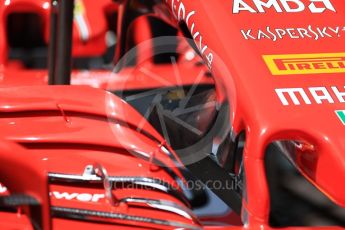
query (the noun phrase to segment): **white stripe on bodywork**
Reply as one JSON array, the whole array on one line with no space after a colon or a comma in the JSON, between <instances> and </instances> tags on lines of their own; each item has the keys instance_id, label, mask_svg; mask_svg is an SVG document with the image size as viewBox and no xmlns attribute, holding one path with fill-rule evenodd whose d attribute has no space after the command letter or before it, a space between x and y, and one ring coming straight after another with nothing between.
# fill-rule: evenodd
<instances>
[{"instance_id":1,"label":"white stripe on bodywork","mask_svg":"<svg viewBox=\"0 0 345 230\"><path fill-rule=\"evenodd\" d=\"M90 34L88 25L85 18L82 14L78 14L74 16L76 23L80 33L81 39L81 40L85 42L89 40L89 38Z\"/></svg>"}]
</instances>

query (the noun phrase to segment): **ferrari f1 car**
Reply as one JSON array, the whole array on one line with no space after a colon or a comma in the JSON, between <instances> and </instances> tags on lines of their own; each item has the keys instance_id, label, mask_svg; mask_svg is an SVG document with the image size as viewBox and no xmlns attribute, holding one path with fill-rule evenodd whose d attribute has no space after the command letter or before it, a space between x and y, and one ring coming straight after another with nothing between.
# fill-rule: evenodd
<instances>
[{"instance_id":1,"label":"ferrari f1 car","mask_svg":"<svg viewBox=\"0 0 345 230\"><path fill-rule=\"evenodd\" d=\"M342 78L345 72L344 31L345 4L340 0L151 0L92 1L82 0L5 0L0 7L1 24L0 33L0 92L1 161L0 174L0 229L138 229L342 229L345 225L345 161L343 135L345 120L345 89ZM27 33L30 28L36 33Z\"/></svg>"}]
</instances>

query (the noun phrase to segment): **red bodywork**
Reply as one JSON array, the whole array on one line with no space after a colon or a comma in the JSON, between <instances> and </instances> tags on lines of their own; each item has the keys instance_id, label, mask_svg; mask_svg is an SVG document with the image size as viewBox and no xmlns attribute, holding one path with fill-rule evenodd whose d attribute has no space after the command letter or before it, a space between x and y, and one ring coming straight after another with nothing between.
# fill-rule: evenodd
<instances>
[{"instance_id":1,"label":"red bodywork","mask_svg":"<svg viewBox=\"0 0 345 230\"><path fill-rule=\"evenodd\" d=\"M342 64L344 40L339 29L335 36L313 31L314 27L322 28L327 27L336 28L342 25L345 12L345 6L341 0L319 1L297 0L287 6L278 1L278 5L262 6L262 11L251 1L166 0L165 8L171 11L168 23L176 25L179 20L186 23L205 62L215 78L217 87L223 90L219 95L218 101L229 100L231 115L229 119L234 135L246 132L246 144L244 150L245 188L246 194L242 201L242 219L245 227L205 227L209 229L270 229L269 223L270 201L264 163L266 149L269 144L276 142L294 141L294 155L288 155L303 175L341 207L345 207L344 185L340 182L345 181L345 147L342 140L343 123L335 111L342 110L343 98ZM111 226L102 222L102 218L90 215L91 223L79 221L75 218L63 219L59 215L59 207L98 211L172 221L173 226L161 225L150 221L116 218L111 221L124 229L134 227L140 222L146 228L203 228L193 215L187 215L190 208L182 195L178 198L161 190L156 191L134 188L122 188L111 191L117 205L113 206L111 199L101 196L106 189L95 182L95 186L85 187L54 178L54 174L82 175L87 165L101 165L107 172L109 176L126 177L134 176L161 180L174 187L175 193L182 194L177 179L184 180L179 168L181 164L174 152L148 123L140 124L142 116L120 99L102 90L79 86L44 86L47 81L46 72L12 69L3 54L1 61L2 65L2 86L25 85L42 85L36 86L2 88L0 104L1 114L0 124L4 140L1 144L1 157L7 166L1 169L1 179L11 192L28 194L42 205L42 227L103 229ZM159 82L137 81L139 74L132 74L137 67L124 69L118 73L91 72L84 78L76 70L72 75L72 82L111 90L122 89L154 88L163 86ZM160 199L172 202L183 210L189 210L184 214L147 208L130 202L121 202L129 193L131 198ZM29 222L26 215L4 213L1 217L4 227L26 228ZM181 63L179 67L186 77L183 84L193 83L192 72L206 67L196 67L190 63ZM172 67L149 65L150 69L168 75ZM40 185L35 187L26 179L35 177ZM101 39L95 39L97 49L103 50ZM50 204L47 195L47 172L49 176ZM57 199L64 192L69 193L70 199ZM297 89L298 96L294 97L286 89ZM6 51L6 40L1 40L0 49ZM28 208L24 207L22 212L34 216ZM167 20L167 16L157 12L156 16ZM76 48L73 55L86 54ZM50 210L56 211L52 219L48 218ZM134 80L121 80L128 75ZM42 10L43 17L48 17L47 11ZM6 16L5 5L0 13ZM89 198L98 202L84 202ZM13 167L22 168L13 173ZM22 175L25 168L29 174ZM179 85L173 79L172 85ZM205 79L205 84L213 81ZM292 66L283 62L288 60ZM23 158L20 154L31 156ZM27 2L17 0L12 2Z\"/></svg>"},{"instance_id":2,"label":"red bodywork","mask_svg":"<svg viewBox=\"0 0 345 230\"><path fill-rule=\"evenodd\" d=\"M283 12L278 14L275 9L266 9L266 13L253 13L246 11L235 13L231 12L234 7L232 1L184 1L180 3L173 1L167 1L177 6L174 12L178 15L179 8L184 5L186 15L192 11L196 12L187 24L190 28L194 24L200 34L196 41L202 36L203 42L210 50L205 53L205 58L213 52L212 71L221 85L225 87L232 111L231 122L235 133L246 132L246 144L244 152L246 180L247 198L243 203L244 210L248 213L248 225L264 225L268 222L269 206L269 196L264 167L264 159L267 146L274 141L287 140L293 140L310 143L312 150L308 152L301 150L297 152L297 164L309 179L341 206L345 207L344 185L338 182L345 180L345 160L342 130L344 126L334 112L342 109L342 102L333 95L334 103L325 98L317 101L318 97L328 93L316 88L316 99L308 93L311 103L304 103L302 98L300 105L294 105L291 100L288 105L283 105L276 93L276 89L287 88L302 88L307 92L308 88L315 87L324 87L328 89L335 85L341 92L344 87L342 83L342 75L338 73L318 74L302 74L298 71L292 75L273 75L263 59L263 55L304 54L318 54L322 58L324 53L340 53L344 44L341 37L312 39L295 39L287 37L275 42L270 39L254 40L246 40L240 30L249 29L256 30L268 27L273 28L308 27L308 25L327 26L335 26L341 23L344 12L344 4L340 1L331 1L337 12L325 8L323 13L313 13L306 7L302 12L292 13ZM312 1L300 1L304 6L309 6ZM227 21L226 27L222 22Z\"/></svg>"},{"instance_id":3,"label":"red bodywork","mask_svg":"<svg viewBox=\"0 0 345 230\"><path fill-rule=\"evenodd\" d=\"M115 73L112 71L99 69L87 70L73 70L71 77L71 84L76 85L88 85L97 88L106 89L110 91L119 91L147 89L152 89L164 87L173 87L180 84L174 75L174 67L170 65L154 65L151 60L152 42L146 42L141 47L143 48L137 52L139 66L125 68L122 72ZM44 0L33 1L31 0L14 0L6 2L0 6L0 18L2 18L0 25L0 64L1 86L24 85L44 85L48 84L48 70L28 69L24 68L18 60L8 60L9 46L9 42L7 39L7 20L9 16L14 13L31 13L38 14L42 21L42 27L44 31L44 39L47 44L49 40L49 29L50 1ZM118 12L118 3L113 3L109 0L104 0L95 2L91 0L85 0L83 1L76 1L75 16L73 27L73 41L72 53L73 57L80 57L99 56L105 53L106 47L106 34L108 27L105 15L109 12ZM190 61L180 60L179 71L183 79L182 85L192 85L195 81L196 73L205 72L209 71L202 65L194 65L201 59L197 57ZM145 26L146 18L139 18L132 24L132 30L135 37L135 43L140 44L151 38L150 28ZM144 67L147 68L150 72L157 73L163 78L168 79L163 83L157 79L151 78L139 70ZM78 19L80 14L85 24L88 36L84 41L81 32L81 26ZM204 77L200 80L200 84L215 84L211 78ZM189 50L182 47L188 46L184 40L180 45L182 49L180 53L185 53Z\"/></svg>"},{"instance_id":4,"label":"red bodywork","mask_svg":"<svg viewBox=\"0 0 345 230\"><path fill-rule=\"evenodd\" d=\"M154 209L151 211L139 204L133 203L124 199L162 199L177 205L182 209L188 210L186 200L175 180L180 177L183 184L181 172L175 167L177 162L173 152L164 146L164 141L148 123L139 124L135 121L141 121L141 116L133 109L123 101L109 93L87 87L66 87L60 86L52 87L30 87L6 88L2 89L3 100L1 125L7 140L11 140L25 147L19 151L15 157L26 158L31 154L35 154L34 158L29 157L27 161L23 161L24 167L33 167L34 162L39 160L38 171L42 178L42 183L37 176L38 185L31 180L17 178L17 174L24 174L21 170L13 171L14 167L23 167L13 165L13 155L4 153L4 162L12 162L4 170L3 176L9 173L16 179L16 183L12 184L5 183L10 192L23 193L33 196L42 204L45 210L49 210L48 202L44 202L42 195L47 193L30 192L28 185L33 185L37 189L47 187L47 175L49 171L51 201L50 205L55 207L72 208L99 211L164 220L174 219L175 221L187 224L186 226L197 226L194 219L185 220L185 217L174 214L165 213L159 214ZM124 187L114 190L113 194L116 204L111 204L105 196L101 178L96 176L96 182L78 182L82 186L90 184L90 188L79 187L77 182L69 179L62 180L52 174L82 176L87 165L99 165L105 169L110 177L115 176L119 178L147 178L147 182L139 180L126 188L125 182L117 182ZM148 227L156 225L150 222L115 219L113 221L115 225L123 222L130 225L140 223ZM57 217L52 226L60 229L70 221L60 221ZM152 184L151 189L147 190L143 188L151 180L158 180L163 184ZM79 95L84 95L82 100L73 100ZM157 166L158 160L160 165L167 167L166 169ZM90 219L98 219L91 215ZM44 212L45 220L48 214ZM130 116L130 120L123 119ZM102 224L96 228L103 228ZM167 152L162 151L163 146ZM24 173L28 177L34 177ZM163 225L163 229L169 227ZM175 198L170 193L175 194Z\"/></svg>"},{"instance_id":5,"label":"red bodywork","mask_svg":"<svg viewBox=\"0 0 345 230\"><path fill-rule=\"evenodd\" d=\"M113 8L111 2L107 0L101 0L95 4L91 1L76 1L76 19L80 14L86 26L86 29L88 36L82 35L80 23L78 23L79 20L75 19L73 27L74 31L73 40L74 45L73 48L73 56L86 56L92 54L92 55L104 53L106 46L104 36L107 28L105 14L107 8ZM10 14L19 13L34 13L39 15L42 20L42 26L44 37L44 39L48 44L49 40L49 32L50 26L49 22L50 10L50 1L44 0L31 1L25 0L15 0L11 1L6 1L1 5L0 10L1 19L0 32L1 39L0 46L2 51L0 62L3 64L10 64L8 58L8 38L6 33L7 21ZM85 9L93 9L92 11ZM90 20L90 18L94 19L96 20Z\"/></svg>"}]
</instances>

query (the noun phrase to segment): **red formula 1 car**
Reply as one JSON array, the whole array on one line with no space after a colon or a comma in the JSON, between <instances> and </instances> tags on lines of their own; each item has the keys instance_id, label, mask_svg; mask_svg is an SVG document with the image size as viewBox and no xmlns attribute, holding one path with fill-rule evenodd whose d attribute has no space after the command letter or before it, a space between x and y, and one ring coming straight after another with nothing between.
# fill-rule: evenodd
<instances>
[{"instance_id":1,"label":"red formula 1 car","mask_svg":"<svg viewBox=\"0 0 345 230\"><path fill-rule=\"evenodd\" d=\"M61 0L43 1L5 0L0 12L6 23L2 23L0 47L4 51L1 60L1 131L0 154L2 165L0 169L0 225L2 229L65 229L75 228L98 229L270 229L274 228L295 229L342 229L345 225L344 206L345 156L341 133L345 123L344 91L341 78L345 71L345 57L343 40L345 5L339 0L217 0L213 1L191 0L129 0L117 1L113 4L107 1L94 2ZM49 44L49 66L49 70L32 70L33 66L41 66L42 61L31 64L38 51L28 44L30 52L15 38L21 17L28 21L33 19L27 12L39 12L44 26L42 44ZM115 69L103 68L109 64L94 57L102 54L107 47L102 38L107 30L104 9L117 13L107 21L116 20L114 56ZM92 64L102 62L101 67L91 68ZM82 12L93 14L92 19ZM80 66L88 72L76 70Z\"/></svg>"}]
</instances>

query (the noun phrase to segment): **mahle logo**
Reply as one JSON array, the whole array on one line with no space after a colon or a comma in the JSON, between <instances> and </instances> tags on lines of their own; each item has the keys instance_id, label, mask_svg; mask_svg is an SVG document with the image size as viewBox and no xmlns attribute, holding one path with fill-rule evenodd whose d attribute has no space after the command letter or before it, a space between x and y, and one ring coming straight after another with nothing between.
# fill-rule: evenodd
<instances>
[{"instance_id":1,"label":"mahle logo","mask_svg":"<svg viewBox=\"0 0 345 230\"><path fill-rule=\"evenodd\" d=\"M320 53L316 54L298 54L276 55L263 55L263 58L266 64L273 75L288 75L311 74L339 73L345 73L345 53Z\"/></svg>"},{"instance_id":2,"label":"mahle logo","mask_svg":"<svg viewBox=\"0 0 345 230\"><path fill-rule=\"evenodd\" d=\"M239 12L246 11L252 13L265 13L269 9L274 9L277 13L281 13L285 12L290 13L296 13L305 11L306 9L313 13L323 13L326 9L331 11L336 12L336 11L330 0L309 0L309 4L306 4L300 0L234 0L233 11L234 14L241 13Z\"/></svg>"}]
</instances>

